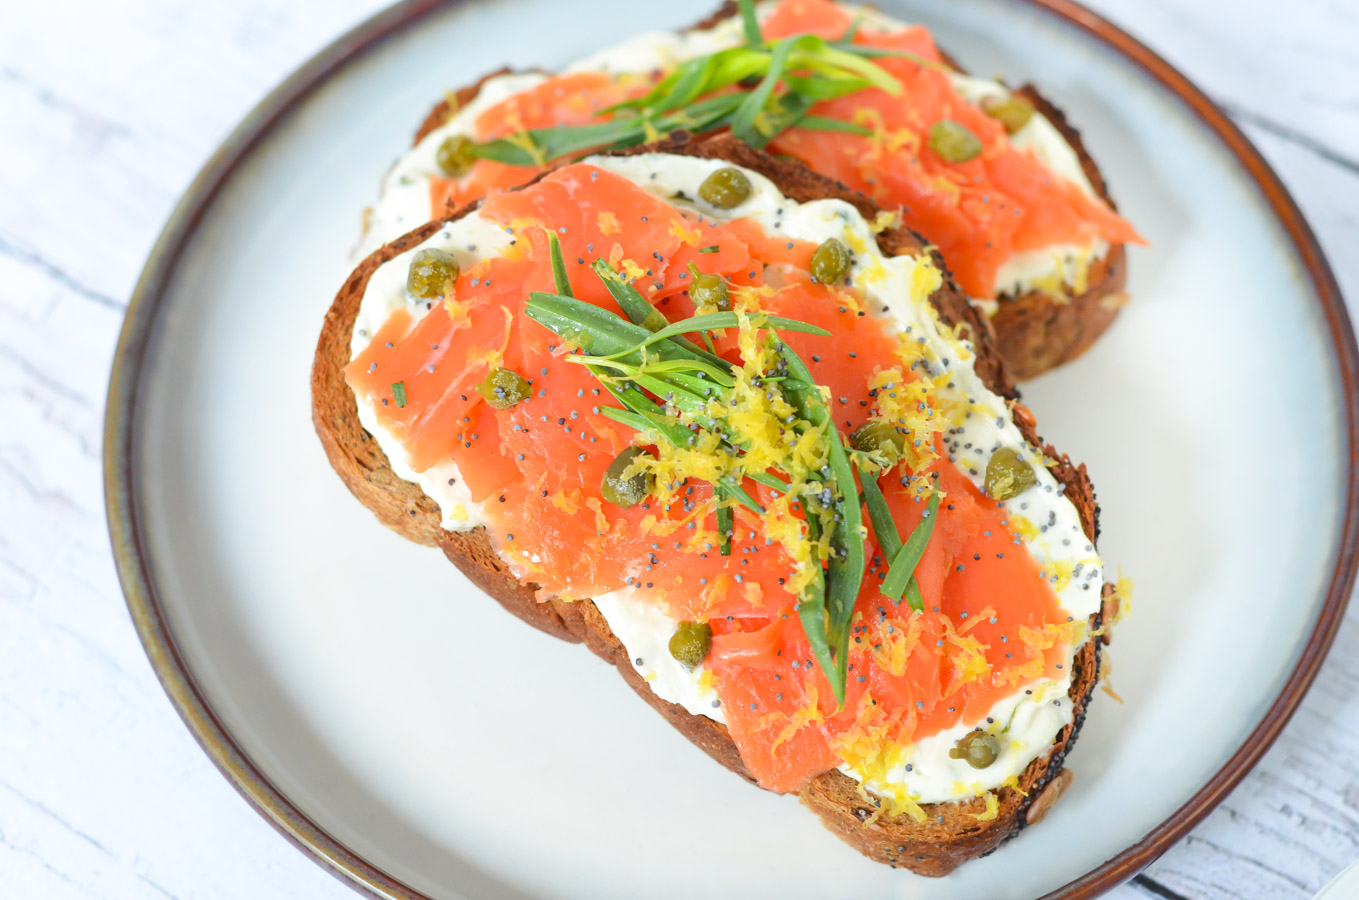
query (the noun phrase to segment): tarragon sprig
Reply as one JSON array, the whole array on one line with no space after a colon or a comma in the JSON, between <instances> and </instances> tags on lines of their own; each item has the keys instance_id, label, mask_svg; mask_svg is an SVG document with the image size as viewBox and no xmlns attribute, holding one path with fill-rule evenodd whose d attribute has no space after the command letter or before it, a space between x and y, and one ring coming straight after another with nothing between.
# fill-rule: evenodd
<instances>
[{"instance_id":1,"label":"tarragon sprig","mask_svg":"<svg viewBox=\"0 0 1359 900\"><path fill-rule=\"evenodd\" d=\"M654 142L675 131L707 132L729 127L734 135L758 150L764 148L775 136L794 126L816 130L831 130L867 135L871 131L853 123L808 114L814 103L872 87L898 96L901 84L872 59L877 56L907 54L804 34L767 42L760 37L751 2L743 0L740 7L748 43L684 61L644 95L599 111L613 118L585 125L534 129L474 144L471 152L479 157L519 166L540 166L563 157ZM747 91L742 88L753 81L756 86Z\"/></svg>"}]
</instances>

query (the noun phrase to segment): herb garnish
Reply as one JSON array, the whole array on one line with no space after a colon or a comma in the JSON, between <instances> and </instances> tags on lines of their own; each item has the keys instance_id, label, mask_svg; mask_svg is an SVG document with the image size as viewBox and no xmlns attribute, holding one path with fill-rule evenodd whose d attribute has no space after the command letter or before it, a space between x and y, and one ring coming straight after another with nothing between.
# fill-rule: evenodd
<instances>
[{"instance_id":1,"label":"herb garnish","mask_svg":"<svg viewBox=\"0 0 1359 900\"><path fill-rule=\"evenodd\" d=\"M404 408L407 404L407 396L404 381L400 381L391 384L391 388L395 402L398 408Z\"/></svg>"},{"instance_id":2,"label":"herb garnish","mask_svg":"<svg viewBox=\"0 0 1359 900\"><path fill-rule=\"evenodd\" d=\"M812 651L840 706L844 704L851 625L865 570L865 529L855 471L859 467L866 502L879 544L892 563L881 591L894 599L916 587L912 575L932 532L940 499L935 491L925 516L903 544L872 472L865 471L857 452L849 450L836 429L822 392L798 354L778 336L778 330L830 336L828 331L801 321L759 313L729 311L694 316L672 323L604 259L597 259L591 266L628 318L574 298L556 235L548 232L555 293L531 292L525 314L578 347L564 360L586 366L624 408L603 407L600 414L680 448L693 447L701 437L715 438L733 467L713 483L720 554L731 555L737 504L760 516L767 511L742 484L747 479L789 496L796 491L809 539L808 582L798 593L798 616ZM778 365L759 375L760 382L783 397L796 414L784 422L797 435L812 435L825 443L824 465L815 470L747 471L739 463L748 446L720 412L736 382L736 366L686 339L683 335L746 327L764 328ZM921 609L917 587L911 607Z\"/></svg>"},{"instance_id":3,"label":"herb garnish","mask_svg":"<svg viewBox=\"0 0 1359 900\"><path fill-rule=\"evenodd\" d=\"M851 35L835 43L808 33L771 41L762 40L751 0L741 0L740 11L747 43L684 61L645 95L599 111L614 118L587 125L532 129L472 145L473 155L513 165L541 167L559 158L655 142L675 131L707 132L729 127L735 136L758 150L791 127L869 135L871 130L843 120L808 115L814 103L874 87L898 96L902 85L871 59L884 56L902 56L924 65L934 65L905 52L853 44ZM728 90L755 81L755 88L746 92Z\"/></svg>"}]
</instances>

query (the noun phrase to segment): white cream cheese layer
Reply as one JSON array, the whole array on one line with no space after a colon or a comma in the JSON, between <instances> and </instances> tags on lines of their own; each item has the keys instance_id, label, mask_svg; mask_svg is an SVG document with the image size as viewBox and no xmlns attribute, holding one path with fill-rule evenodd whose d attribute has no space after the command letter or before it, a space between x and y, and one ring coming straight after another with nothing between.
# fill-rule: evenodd
<instances>
[{"instance_id":1,"label":"white cream cheese layer","mask_svg":"<svg viewBox=\"0 0 1359 900\"><path fill-rule=\"evenodd\" d=\"M399 160L384 179L378 203L373 209L366 231L354 254L356 260L432 218L429 193L431 179L441 175L435 158L438 147L452 135L475 135L475 121L483 112L511 96L540 84L548 77L540 72L498 75L485 81L476 97L428 135ZM593 54L567 67L564 72L644 73L671 68L683 61L743 43L739 17L731 17L706 30L644 33ZM1082 288L1087 265L1108 252L1108 243L1098 239L1087 245L1055 245L1041 250L1018 253L999 268L995 283L995 294L1020 293L1033 288L1052 289L1063 284ZM1053 124L1038 112L1010 140L1018 149L1029 149L1047 169L1081 187L1088 195L1095 196L1076 153ZM1008 91L997 81L956 74L950 76L955 87L969 102L976 103L987 97L1007 97ZM898 31L910 25L867 7L845 4L845 8L861 20L866 31ZM774 10L775 2L758 3L756 12L762 19ZM995 301L983 301L980 305L989 314L995 311Z\"/></svg>"},{"instance_id":2,"label":"white cream cheese layer","mask_svg":"<svg viewBox=\"0 0 1359 900\"><path fill-rule=\"evenodd\" d=\"M932 306L912 289L922 264L912 257L883 257L868 224L854 208L839 200L819 200L801 204L784 197L773 183L755 172L746 172L754 188L748 200L728 212L691 201L706 217L755 219L770 232L816 243L837 236L855 251L850 281L865 294L866 306L921 343L933 375L950 370L955 376L937 395L949 425L945 433L948 455L980 487L988 459L999 447L1012 447L1033 466L1038 484L1007 503L1009 521L1052 584L1061 605L1075 622L1083 622L1100 607L1101 562L1081 529L1078 513L1045 465L1043 455L1024 441L1003 399L988 390L973 368L971 345L942 327ZM1061 678L1041 681L995 705L985 722L961 725L913 744L887 773L868 779L848 766L843 769L875 793L924 803L948 801L1000 786L1048 748L1058 731L1072 720L1068 699L1074 643ZM725 721L700 668L690 673L669 655L668 642L678 623L635 599L624 587L594 600L656 695L718 721ZM413 301L405 291L406 272L415 249L434 248L457 254L465 269L510 239L502 229L474 213L446 226L419 247L394 258L375 272L363 299L351 349L357 354L391 311L404 304L417 317L427 309L426 301ZM682 156L648 154L629 157L591 157L586 162L618 174L668 200L680 193L693 198L706 176L729 163ZM445 528L464 531L485 520L471 503L451 461L416 476L405 464L401 445L376 425L373 413L360 399L360 418L393 462L397 473L414 481L441 506ZM1003 751L993 766L977 771L947 753L974 724L1003 735Z\"/></svg>"},{"instance_id":3,"label":"white cream cheese layer","mask_svg":"<svg viewBox=\"0 0 1359 900\"><path fill-rule=\"evenodd\" d=\"M406 289L407 274L414 255L420 248L437 246L455 254L464 268L469 268L481 259L495 255L512 240L502 227L474 214L449 223L423 244L398 255L373 272L361 301L351 340L351 359L359 354L393 311L404 306L416 322L433 306L433 301L413 297ZM443 527L450 530L465 530L484 524L485 520L478 505L474 503L453 462L447 459L420 473L412 469L403 446L378 420L374 408L359 397L358 414L361 423L387 455L393 470L402 479L419 485L425 494L436 501L440 507Z\"/></svg>"}]
</instances>

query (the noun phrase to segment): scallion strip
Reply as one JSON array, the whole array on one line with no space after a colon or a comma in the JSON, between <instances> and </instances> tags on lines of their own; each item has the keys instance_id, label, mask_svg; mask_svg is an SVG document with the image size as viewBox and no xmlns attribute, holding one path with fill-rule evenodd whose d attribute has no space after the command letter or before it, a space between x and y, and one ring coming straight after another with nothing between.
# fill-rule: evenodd
<instances>
[{"instance_id":1,"label":"scallion strip","mask_svg":"<svg viewBox=\"0 0 1359 900\"><path fill-rule=\"evenodd\" d=\"M742 22L743 30L746 41L752 47L759 46L763 40L759 23L756 14L753 0L738 0L738 7Z\"/></svg>"},{"instance_id":2,"label":"scallion strip","mask_svg":"<svg viewBox=\"0 0 1359 900\"><path fill-rule=\"evenodd\" d=\"M826 673L839 703L844 703L849 637L855 603L864 574L865 550L861 531L862 515L852 469L842 441L821 395L815 387L789 390L785 381L784 388L794 406L813 427L826 429L829 447L828 464L833 490L833 509L835 513L825 585L825 632L834 664ZM778 352L790 375L799 382L814 386L816 382L799 356L786 342L779 341ZM809 523L816 518L809 509L807 519Z\"/></svg>"},{"instance_id":3,"label":"scallion strip","mask_svg":"<svg viewBox=\"0 0 1359 900\"><path fill-rule=\"evenodd\" d=\"M671 324L664 314L648 300L604 259L599 258L591 265L611 295L632 322L655 333ZM669 339L726 371L730 371L732 367L728 361L707 351L680 335L675 335Z\"/></svg>"},{"instance_id":4,"label":"scallion strip","mask_svg":"<svg viewBox=\"0 0 1359 900\"><path fill-rule=\"evenodd\" d=\"M692 317L672 323L659 331L649 333L647 337L633 345L611 354L597 354L601 356L617 357L640 351L645 347L679 334L739 327L743 316L747 316L748 320L757 327L812 334L820 336L830 336L830 332L820 327L798 320L760 314L754 315L732 312L716 312Z\"/></svg>"},{"instance_id":5,"label":"scallion strip","mask_svg":"<svg viewBox=\"0 0 1359 900\"><path fill-rule=\"evenodd\" d=\"M918 564L928 544L936 522L940 499L940 492L934 491L920 520L900 549L892 558L890 568L880 588L880 592L889 599L896 600L900 598L912 579L915 568ZM920 607L912 603L912 607L918 610L923 607L923 602ZM915 602L921 602L917 590Z\"/></svg>"},{"instance_id":6,"label":"scallion strip","mask_svg":"<svg viewBox=\"0 0 1359 900\"><path fill-rule=\"evenodd\" d=\"M574 298L569 279L566 272L565 265L557 233L549 230L549 252L556 293L569 298Z\"/></svg>"},{"instance_id":7,"label":"scallion strip","mask_svg":"<svg viewBox=\"0 0 1359 900\"><path fill-rule=\"evenodd\" d=\"M901 546L899 533L878 483L877 475L860 467L859 474L866 506L876 539L884 560L889 562L895 557Z\"/></svg>"}]
</instances>

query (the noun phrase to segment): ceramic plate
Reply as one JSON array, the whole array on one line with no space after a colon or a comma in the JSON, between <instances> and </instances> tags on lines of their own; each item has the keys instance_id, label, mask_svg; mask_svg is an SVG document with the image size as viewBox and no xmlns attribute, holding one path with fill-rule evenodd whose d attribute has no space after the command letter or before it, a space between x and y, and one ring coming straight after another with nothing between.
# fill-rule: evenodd
<instances>
[{"instance_id":1,"label":"ceramic plate","mask_svg":"<svg viewBox=\"0 0 1359 900\"><path fill-rule=\"evenodd\" d=\"M1103 554L1137 581L1134 606L1111 651L1120 704L1099 693L1069 765L1078 778L1044 824L941 881L873 864L835 839L793 800L752 789L706 758L639 701L613 670L585 651L527 628L474 588L437 553L389 534L346 491L327 464L310 424L308 371L317 334L382 173L442 91L507 63L552 67L639 30L684 25L696 12L657 0L598 0L584 17L564 4L526 0L441 5L423 1L394 7L333 45L267 99L212 160L171 220L137 290L113 373L107 439L109 516L129 605L157 669L188 724L223 771L284 833L357 886L390 896L692 897L697 876L704 896L967 898L1089 895L1136 872L1207 812L1262 754L1305 691L1329 643L1354 576L1355 347L1337 290L1305 223L1258 155L1197 91L1152 54L1096 17L1063 3L889 0L888 12L933 26L942 45L973 70L1038 81L1081 127L1127 216L1154 244L1130 255L1132 303L1090 354L1024 389L1048 439L1088 465L1103 507Z\"/></svg>"}]
</instances>

